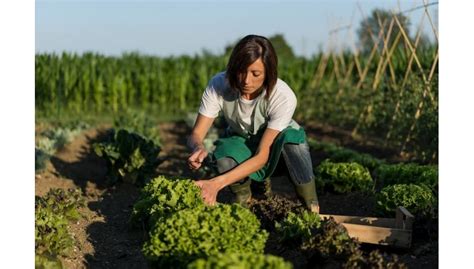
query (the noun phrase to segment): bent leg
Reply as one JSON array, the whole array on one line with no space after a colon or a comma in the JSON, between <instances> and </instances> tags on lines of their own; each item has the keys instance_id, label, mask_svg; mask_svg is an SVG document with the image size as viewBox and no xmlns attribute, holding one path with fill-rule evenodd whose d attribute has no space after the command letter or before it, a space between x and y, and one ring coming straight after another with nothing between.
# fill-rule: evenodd
<instances>
[{"instance_id":1,"label":"bent leg","mask_svg":"<svg viewBox=\"0 0 474 269\"><path fill-rule=\"evenodd\" d=\"M295 186L295 190L298 196L302 199L309 210L315 210L319 212L319 204L316 192L315 181L310 153L309 150L309 146L306 142L302 144L285 144L282 152L291 180Z\"/></svg>"},{"instance_id":2,"label":"bent leg","mask_svg":"<svg viewBox=\"0 0 474 269\"><path fill-rule=\"evenodd\" d=\"M302 184L310 182L314 177L312 163L310 154L309 150L309 146L306 142L302 144L285 144L282 153L285 162L292 181L296 184Z\"/></svg>"},{"instance_id":3,"label":"bent leg","mask_svg":"<svg viewBox=\"0 0 474 269\"><path fill-rule=\"evenodd\" d=\"M238 182L229 185L231 192L235 194L235 201L245 207L249 206L247 203L251 197L251 191L250 186L251 182L249 178L246 178ZM232 158L228 157L224 157L217 160L217 169L220 175L232 169L238 165L236 161Z\"/></svg>"}]
</instances>

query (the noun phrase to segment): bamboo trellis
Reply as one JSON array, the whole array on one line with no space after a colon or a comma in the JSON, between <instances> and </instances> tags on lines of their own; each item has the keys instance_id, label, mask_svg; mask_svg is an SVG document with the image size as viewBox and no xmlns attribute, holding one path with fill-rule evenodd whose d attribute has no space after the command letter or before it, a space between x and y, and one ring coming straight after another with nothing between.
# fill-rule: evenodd
<instances>
[{"instance_id":1,"label":"bamboo trellis","mask_svg":"<svg viewBox=\"0 0 474 269\"><path fill-rule=\"evenodd\" d=\"M380 83L385 80L394 91L398 92L395 107L388 122L385 135L380 135L383 139L385 146L393 145L392 139L397 120L400 115L400 110L410 77L417 75L421 76L423 87L421 96L408 128L404 130L404 138L398 141L399 153L403 154L411 140L419 119L427 102L437 107L437 98L432 91L433 78L438 75L436 71L439 58L438 45L438 31L427 7L438 3L428 3L427 0L423 0L423 4L401 12L392 12L391 17L385 20L376 14L377 22L380 30L376 34L369 26L367 30L372 41L373 45L368 56L360 54L361 48L356 43L352 34L353 23L352 18L350 24L343 26L339 26L329 31L329 42L328 51L322 55L310 87L317 90L324 82L335 83L337 87L334 98L337 104L344 92L344 88L349 85L349 80L355 76L357 82L352 89L356 91L367 91L369 98L357 117L352 132L354 138L359 137L362 128L373 113L374 105L374 93L380 90ZM419 55L421 37L424 24L427 17L435 40L436 47L429 70L422 65ZM423 9L423 13L419 22L414 40L411 39L399 18L401 14L409 17L413 11ZM345 30L353 52L349 59L345 58L342 52L337 50L337 34ZM403 74L397 73L393 60L395 50L401 46L405 48L405 56L408 61ZM362 16L364 21L368 20L359 4L358 9ZM328 69L328 61L332 61L332 68ZM369 70L376 65L375 72ZM434 152L432 159L437 156Z\"/></svg>"}]
</instances>

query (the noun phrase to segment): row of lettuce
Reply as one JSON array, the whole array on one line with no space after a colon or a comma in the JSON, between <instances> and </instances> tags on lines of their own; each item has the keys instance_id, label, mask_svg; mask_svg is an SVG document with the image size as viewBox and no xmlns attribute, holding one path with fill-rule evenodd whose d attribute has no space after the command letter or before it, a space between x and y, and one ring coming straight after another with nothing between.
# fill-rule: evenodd
<instances>
[{"instance_id":1,"label":"row of lettuce","mask_svg":"<svg viewBox=\"0 0 474 269\"><path fill-rule=\"evenodd\" d=\"M47 194L41 197L36 195L35 200L35 268L43 268L48 269L63 268L62 263L58 257L64 257L70 255L75 245L75 240L69 229L71 222L81 219L80 208L85 206L85 201L79 189L70 189L66 190L60 189L51 189Z\"/></svg>"},{"instance_id":2,"label":"row of lettuce","mask_svg":"<svg viewBox=\"0 0 474 269\"><path fill-rule=\"evenodd\" d=\"M167 268L293 268L292 264L281 257L265 253L269 232L263 229L257 216L248 209L236 204L218 204L214 206L208 206L203 203L199 188L189 179L172 179L161 176L155 178L143 188L139 199L134 206L130 222L136 227L146 227L149 236L141 249L152 267ZM338 264L339 268L372 268L379 265L383 268L404 268L403 264L399 262L396 257L386 257L376 251L365 254L360 248L360 244L348 236L346 230L331 219L322 221L317 213L302 210L297 212L290 212L281 223L275 223L278 242L288 248L297 248L311 259L323 260L330 259Z\"/></svg>"},{"instance_id":3,"label":"row of lettuce","mask_svg":"<svg viewBox=\"0 0 474 269\"><path fill-rule=\"evenodd\" d=\"M362 153L333 144L309 140L310 146L317 151L324 152L327 158L314 169L316 178L318 191L329 191L337 193L347 193L355 191L362 191L375 193L376 201L376 213L380 215L394 215L397 206L403 206L414 214L436 217L438 190L438 167L434 165L422 165L414 163L399 163L391 164L367 154Z\"/></svg>"}]
</instances>

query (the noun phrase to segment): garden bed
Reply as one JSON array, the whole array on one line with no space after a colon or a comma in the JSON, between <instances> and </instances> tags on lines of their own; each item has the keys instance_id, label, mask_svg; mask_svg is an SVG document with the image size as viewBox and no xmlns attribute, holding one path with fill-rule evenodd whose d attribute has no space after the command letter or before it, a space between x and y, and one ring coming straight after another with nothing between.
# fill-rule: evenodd
<instances>
[{"instance_id":1,"label":"garden bed","mask_svg":"<svg viewBox=\"0 0 474 269\"><path fill-rule=\"evenodd\" d=\"M70 226L76 242L73 254L67 258L62 258L64 265L68 268L96 267L115 268L120 267L146 268L148 265L140 250L148 235L142 230L130 229L128 222L133 206L139 195L139 188L127 183L121 183L111 186L107 185L105 179L105 163L91 151L91 144L105 132L104 128L93 128L85 131L52 158L45 170L35 177L36 195L44 195L50 188L80 188L86 201L86 207L81 210L82 218ZM263 227L270 232L264 252L279 256L292 263L295 268L312 268L316 266L329 268L335 264L330 261L319 264L295 248L288 248L278 243L279 239L272 227L275 221L281 222L288 212L301 208L287 175L280 169L272 180L272 188L276 196L269 199L251 199L251 209L259 219ZM399 249L382 246L362 245L362 250L366 253L377 248L387 254L396 254L410 268L429 268L438 266L438 254L437 219L414 219L412 247L408 249ZM178 176L184 178L198 178L207 176L201 173L188 171L186 163L187 151L185 147L185 137L191 130L183 123L160 123L160 137L163 146L160 155L165 161L159 165L157 173L167 176ZM375 195L364 192L352 192L348 194L318 193L322 214L369 216L374 215ZM322 134L316 129L308 130L308 136L334 142L340 142L340 138L329 137L327 133ZM233 196L227 188L219 192L218 202L229 202ZM366 150L376 152L378 157L388 159L398 157L366 145ZM320 152L312 152L313 162L316 166L326 157ZM362 144L358 149L365 149Z\"/></svg>"}]
</instances>

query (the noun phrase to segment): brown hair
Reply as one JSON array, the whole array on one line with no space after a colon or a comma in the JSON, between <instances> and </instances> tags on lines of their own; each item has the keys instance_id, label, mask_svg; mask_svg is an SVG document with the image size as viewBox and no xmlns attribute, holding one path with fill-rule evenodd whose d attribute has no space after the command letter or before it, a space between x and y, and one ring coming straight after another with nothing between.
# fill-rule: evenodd
<instances>
[{"instance_id":1,"label":"brown hair","mask_svg":"<svg viewBox=\"0 0 474 269\"><path fill-rule=\"evenodd\" d=\"M277 69L278 65L278 59L274 49L270 41L266 37L255 35L247 35L238 42L231 53L227 66L226 76L232 89L242 90L242 86L239 79L239 75L246 72L247 68L258 59L261 58L265 68L265 79L263 83L263 88L267 90L265 97L268 99L277 81L278 75Z\"/></svg>"}]
</instances>

